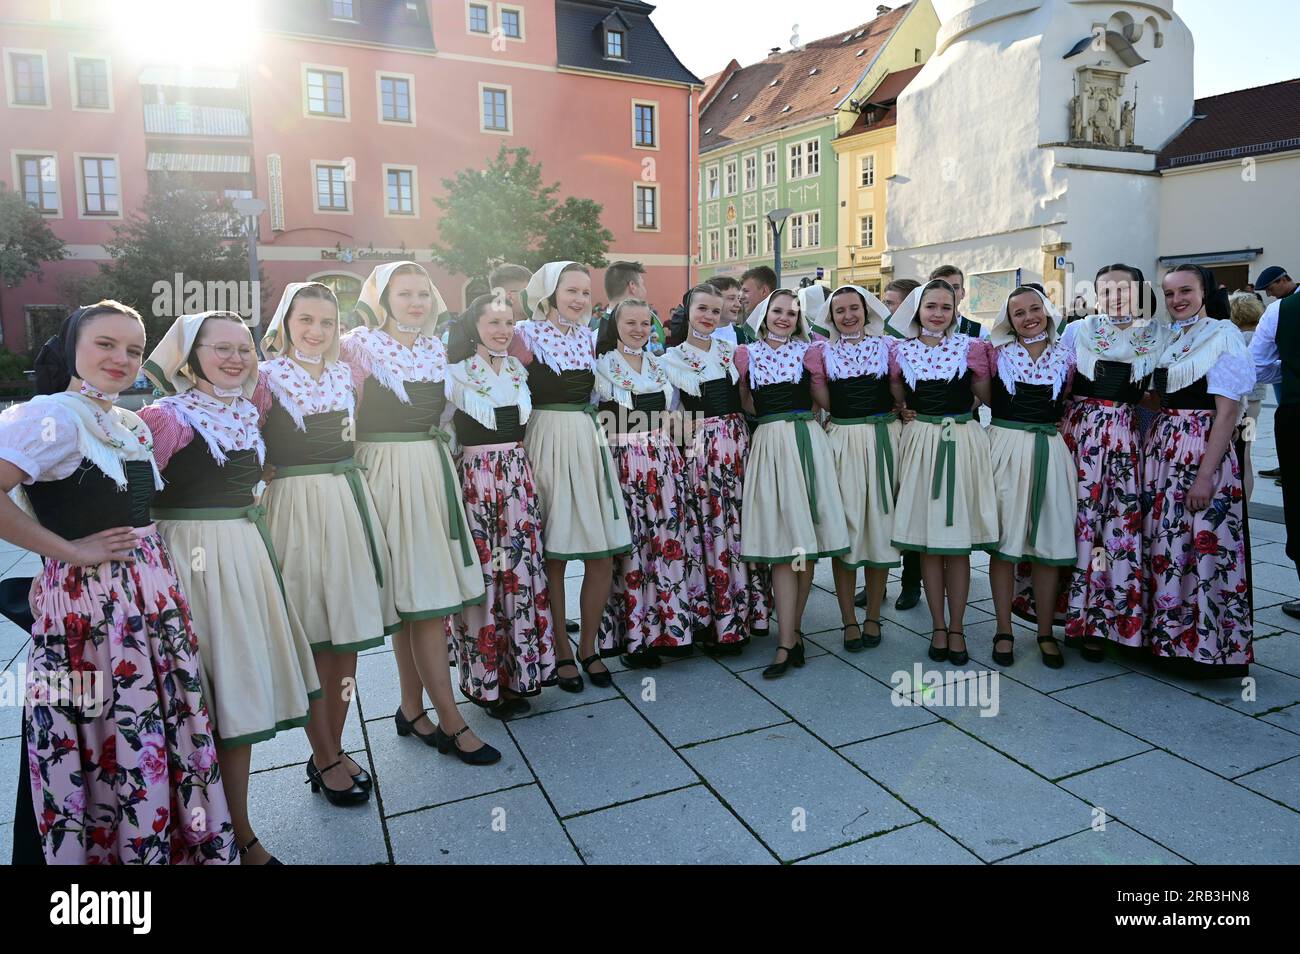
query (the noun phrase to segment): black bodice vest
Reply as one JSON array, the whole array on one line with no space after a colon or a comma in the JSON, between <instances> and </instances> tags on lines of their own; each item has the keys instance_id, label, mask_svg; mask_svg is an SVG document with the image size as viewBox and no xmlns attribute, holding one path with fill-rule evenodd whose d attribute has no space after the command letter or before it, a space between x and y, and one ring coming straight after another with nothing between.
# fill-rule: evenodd
<instances>
[{"instance_id":1,"label":"black bodice vest","mask_svg":"<svg viewBox=\"0 0 1300 954\"><path fill-rule=\"evenodd\" d=\"M228 451L226 464L221 465L213 458L205 440L197 433L191 442L172 456L162 473L166 486L154 498L154 506L160 508L248 507L254 503L254 487L262 480L262 469L255 449Z\"/></svg>"},{"instance_id":2,"label":"black bodice vest","mask_svg":"<svg viewBox=\"0 0 1300 954\"><path fill-rule=\"evenodd\" d=\"M1216 397L1208 392L1207 378L1203 376L1181 390L1173 392L1167 392L1167 368L1156 368L1153 375L1152 389L1160 395L1162 408L1175 409L1216 410Z\"/></svg>"},{"instance_id":3,"label":"black bodice vest","mask_svg":"<svg viewBox=\"0 0 1300 954\"><path fill-rule=\"evenodd\" d=\"M941 416L966 414L972 412L974 397L971 387L972 373L968 368L964 374L951 380L918 380L915 388L905 386L907 408L920 414Z\"/></svg>"},{"instance_id":4,"label":"black bodice vest","mask_svg":"<svg viewBox=\"0 0 1300 954\"><path fill-rule=\"evenodd\" d=\"M1064 400L1052 398L1052 386L1047 384L1031 384L1016 382L1014 395L1008 392L1001 379L995 375L992 384L992 418L1003 420L1039 424L1054 424L1059 422L1063 414Z\"/></svg>"},{"instance_id":5,"label":"black bodice vest","mask_svg":"<svg viewBox=\"0 0 1300 954\"><path fill-rule=\"evenodd\" d=\"M404 387L411 403L403 404L394 393L371 376L366 381L358 414L357 440L365 440L367 434L388 432L405 433L426 433L439 423L446 401L443 381L422 382L404 381Z\"/></svg>"},{"instance_id":6,"label":"black bodice vest","mask_svg":"<svg viewBox=\"0 0 1300 954\"><path fill-rule=\"evenodd\" d=\"M268 462L278 467L332 463L350 458L354 455L354 442L345 438L355 436L355 429L351 424L347 410L338 410L303 416L306 432L299 429L289 414L276 397L267 416L263 430Z\"/></svg>"},{"instance_id":7,"label":"black bodice vest","mask_svg":"<svg viewBox=\"0 0 1300 954\"><path fill-rule=\"evenodd\" d=\"M653 430L662 426L662 419L666 406L666 397L662 390L633 395L633 408L627 408L616 401L604 401L599 404L598 409L601 418L610 432L624 434Z\"/></svg>"},{"instance_id":8,"label":"black bodice vest","mask_svg":"<svg viewBox=\"0 0 1300 954\"><path fill-rule=\"evenodd\" d=\"M1096 360L1094 370L1094 377L1090 379L1080 372L1076 372L1072 386L1072 394L1077 397L1087 397L1127 404L1137 404L1143 396L1143 387L1141 382L1134 382L1130 380L1132 369L1131 364L1124 362Z\"/></svg>"},{"instance_id":9,"label":"black bodice vest","mask_svg":"<svg viewBox=\"0 0 1300 954\"><path fill-rule=\"evenodd\" d=\"M799 382L782 382L751 388L757 417L792 412L804 412L812 410L811 381L811 374L805 367Z\"/></svg>"},{"instance_id":10,"label":"black bodice vest","mask_svg":"<svg viewBox=\"0 0 1300 954\"><path fill-rule=\"evenodd\" d=\"M739 384L731 381L729 376L725 376L701 383L699 396L690 395L684 391L680 392L682 406L689 413L702 415L706 418L718 417L742 412Z\"/></svg>"},{"instance_id":11,"label":"black bodice vest","mask_svg":"<svg viewBox=\"0 0 1300 954\"><path fill-rule=\"evenodd\" d=\"M828 386L831 417L849 419L883 414L893 410L894 404L889 378L872 375L861 375L839 380L828 380Z\"/></svg>"},{"instance_id":12,"label":"black bodice vest","mask_svg":"<svg viewBox=\"0 0 1300 954\"><path fill-rule=\"evenodd\" d=\"M587 369L556 372L538 358L527 365L528 383L534 406L549 404L589 404L595 380L593 370Z\"/></svg>"},{"instance_id":13,"label":"black bodice vest","mask_svg":"<svg viewBox=\"0 0 1300 954\"><path fill-rule=\"evenodd\" d=\"M489 429L458 408L454 414L452 422L457 439L462 446L472 446L518 442L523 440L525 432L525 425L520 423L520 413L518 405L496 407L495 412L496 429Z\"/></svg>"},{"instance_id":14,"label":"black bodice vest","mask_svg":"<svg viewBox=\"0 0 1300 954\"><path fill-rule=\"evenodd\" d=\"M115 527L142 527L151 523L150 506L155 494L152 464L148 461L123 461L128 484L126 490L120 490L117 484L86 457L75 472L60 480L35 482L25 488L38 522L45 528L66 539L73 540Z\"/></svg>"}]
</instances>

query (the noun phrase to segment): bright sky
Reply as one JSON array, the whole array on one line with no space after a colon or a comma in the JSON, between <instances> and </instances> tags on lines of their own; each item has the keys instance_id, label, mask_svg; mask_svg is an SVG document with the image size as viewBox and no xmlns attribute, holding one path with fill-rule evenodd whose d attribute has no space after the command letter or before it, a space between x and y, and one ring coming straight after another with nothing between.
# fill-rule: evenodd
<instances>
[{"instance_id":1,"label":"bright sky","mask_svg":"<svg viewBox=\"0 0 1300 954\"><path fill-rule=\"evenodd\" d=\"M684 64L702 78L721 69L733 57L744 66L763 59L771 47L789 48L796 23L803 42L839 32L870 17L879 1L848 5L842 0L803 0L795 5L786 0L657 0L657 9L652 18ZM1300 29L1296 0L1175 0L1175 11L1188 24L1195 40L1195 96L1201 97L1300 77L1300 59L1295 55ZM886 0L888 6L898 6L900 0Z\"/></svg>"}]
</instances>

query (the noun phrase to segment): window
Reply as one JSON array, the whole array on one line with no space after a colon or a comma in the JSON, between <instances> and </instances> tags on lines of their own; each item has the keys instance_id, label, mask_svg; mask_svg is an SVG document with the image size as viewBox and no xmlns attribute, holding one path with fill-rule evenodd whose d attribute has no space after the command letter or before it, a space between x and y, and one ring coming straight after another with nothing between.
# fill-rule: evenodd
<instances>
[{"instance_id":1,"label":"window","mask_svg":"<svg viewBox=\"0 0 1300 954\"><path fill-rule=\"evenodd\" d=\"M758 255L758 224L754 222L744 224L744 256L749 259Z\"/></svg>"},{"instance_id":2,"label":"window","mask_svg":"<svg viewBox=\"0 0 1300 954\"><path fill-rule=\"evenodd\" d=\"M316 193L316 203L317 211L332 212L350 212L346 168L343 164L317 163L315 167Z\"/></svg>"},{"instance_id":3,"label":"window","mask_svg":"<svg viewBox=\"0 0 1300 954\"><path fill-rule=\"evenodd\" d=\"M769 186L775 185L777 180L777 152L774 148L764 152L763 157L764 166L763 177L763 186Z\"/></svg>"},{"instance_id":4,"label":"window","mask_svg":"<svg viewBox=\"0 0 1300 954\"><path fill-rule=\"evenodd\" d=\"M820 169L820 140L813 139L798 143L790 144L788 148L788 165L787 174L789 179L797 179L819 175Z\"/></svg>"},{"instance_id":5,"label":"window","mask_svg":"<svg viewBox=\"0 0 1300 954\"><path fill-rule=\"evenodd\" d=\"M83 212L87 216L119 216L121 212L120 191L116 158L104 157L81 157L79 162Z\"/></svg>"},{"instance_id":6,"label":"window","mask_svg":"<svg viewBox=\"0 0 1300 954\"><path fill-rule=\"evenodd\" d=\"M489 10L488 5L471 3L468 8L468 30L473 33L488 34L490 30L489 23Z\"/></svg>"},{"instance_id":7,"label":"window","mask_svg":"<svg viewBox=\"0 0 1300 954\"><path fill-rule=\"evenodd\" d=\"M108 60L102 58L73 56L73 75L75 79L74 94L74 106L79 109L112 110Z\"/></svg>"},{"instance_id":8,"label":"window","mask_svg":"<svg viewBox=\"0 0 1300 954\"><path fill-rule=\"evenodd\" d=\"M716 165L709 167L706 171L706 178L707 184L706 199L713 200L719 198L719 170Z\"/></svg>"},{"instance_id":9,"label":"window","mask_svg":"<svg viewBox=\"0 0 1300 954\"><path fill-rule=\"evenodd\" d=\"M32 52L12 52L8 53L9 80L8 85L10 106L46 107L50 105L46 87L46 64L44 52L30 51Z\"/></svg>"},{"instance_id":10,"label":"window","mask_svg":"<svg viewBox=\"0 0 1300 954\"><path fill-rule=\"evenodd\" d=\"M772 254L772 230L768 221L764 220L761 230L762 234L762 248L764 256Z\"/></svg>"},{"instance_id":11,"label":"window","mask_svg":"<svg viewBox=\"0 0 1300 954\"><path fill-rule=\"evenodd\" d=\"M860 245L867 247L874 246L874 214L868 214L860 217Z\"/></svg>"},{"instance_id":12,"label":"window","mask_svg":"<svg viewBox=\"0 0 1300 954\"><path fill-rule=\"evenodd\" d=\"M606 58L612 58L621 59L625 57L625 35L623 31L615 30L610 30L606 32L605 55Z\"/></svg>"},{"instance_id":13,"label":"window","mask_svg":"<svg viewBox=\"0 0 1300 954\"><path fill-rule=\"evenodd\" d=\"M711 230L708 234L707 261L712 262L718 261L720 257L719 234L718 230Z\"/></svg>"},{"instance_id":14,"label":"window","mask_svg":"<svg viewBox=\"0 0 1300 954\"><path fill-rule=\"evenodd\" d=\"M331 15L333 19L348 20L356 21L354 6L355 4L354 0L331 0Z\"/></svg>"},{"instance_id":15,"label":"window","mask_svg":"<svg viewBox=\"0 0 1300 954\"><path fill-rule=\"evenodd\" d=\"M808 176L816 176L820 174L820 144L819 140L810 140L805 144L806 160L806 172Z\"/></svg>"},{"instance_id":16,"label":"window","mask_svg":"<svg viewBox=\"0 0 1300 954\"><path fill-rule=\"evenodd\" d=\"M416 212L414 203L415 185L415 173L412 168L385 166L386 210L388 215L414 216Z\"/></svg>"},{"instance_id":17,"label":"window","mask_svg":"<svg viewBox=\"0 0 1300 954\"><path fill-rule=\"evenodd\" d=\"M412 84L409 77L382 75L379 77L380 117L381 121L399 123L414 123L412 104Z\"/></svg>"},{"instance_id":18,"label":"window","mask_svg":"<svg viewBox=\"0 0 1300 954\"><path fill-rule=\"evenodd\" d=\"M789 218L787 226L789 234L790 249L804 248L804 227L803 216L797 215Z\"/></svg>"},{"instance_id":19,"label":"window","mask_svg":"<svg viewBox=\"0 0 1300 954\"><path fill-rule=\"evenodd\" d=\"M787 228L789 235L789 246L790 250L820 247L820 212L809 212L791 216L788 221Z\"/></svg>"},{"instance_id":20,"label":"window","mask_svg":"<svg viewBox=\"0 0 1300 954\"><path fill-rule=\"evenodd\" d=\"M508 88L481 86L482 116L482 131L507 133L511 131L509 96Z\"/></svg>"},{"instance_id":21,"label":"window","mask_svg":"<svg viewBox=\"0 0 1300 954\"><path fill-rule=\"evenodd\" d=\"M860 182L860 187L870 187L874 186L875 180L875 156L873 154L861 157Z\"/></svg>"},{"instance_id":22,"label":"window","mask_svg":"<svg viewBox=\"0 0 1300 954\"><path fill-rule=\"evenodd\" d=\"M788 147L788 163L787 178L792 180L802 178L804 173L803 144L793 144Z\"/></svg>"},{"instance_id":23,"label":"window","mask_svg":"<svg viewBox=\"0 0 1300 954\"><path fill-rule=\"evenodd\" d=\"M748 192L753 191L757 188L757 157L751 154L743 157L743 183L744 191Z\"/></svg>"},{"instance_id":24,"label":"window","mask_svg":"<svg viewBox=\"0 0 1300 954\"><path fill-rule=\"evenodd\" d=\"M17 172L17 180L23 197L27 204L45 215L58 215L60 211L57 175L57 157L52 154L20 154L15 157Z\"/></svg>"},{"instance_id":25,"label":"window","mask_svg":"<svg viewBox=\"0 0 1300 954\"><path fill-rule=\"evenodd\" d=\"M522 8L499 7L499 16L501 32L507 38L518 40L523 40Z\"/></svg>"},{"instance_id":26,"label":"window","mask_svg":"<svg viewBox=\"0 0 1300 954\"><path fill-rule=\"evenodd\" d=\"M655 230L659 228L657 209L657 186L653 185L637 184L635 188L635 227L638 229Z\"/></svg>"},{"instance_id":27,"label":"window","mask_svg":"<svg viewBox=\"0 0 1300 954\"><path fill-rule=\"evenodd\" d=\"M739 257L739 247L738 230L736 226L728 226L725 231L726 235L726 259L735 259Z\"/></svg>"},{"instance_id":28,"label":"window","mask_svg":"<svg viewBox=\"0 0 1300 954\"><path fill-rule=\"evenodd\" d=\"M724 164L724 194L729 195L735 195L737 191L737 165L736 160L732 159Z\"/></svg>"},{"instance_id":29,"label":"window","mask_svg":"<svg viewBox=\"0 0 1300 954\"><path fill-rule=\"evenodd\" d=\"M658 148L657 134L656 107L654 103L634 103L634 146L641 148Z\"/></svg>"},{"instance_id":30,"label":"window","mask_svg":"<svg viewBox=\"0 0 1300 954\"><path fill-rule=\"evenodd\" d=\"M345 74L341 72L331 70L307 68L306 75L307 110L309 115L336 118L346 118L347 114Z\"/></svg>"}]
</instances>

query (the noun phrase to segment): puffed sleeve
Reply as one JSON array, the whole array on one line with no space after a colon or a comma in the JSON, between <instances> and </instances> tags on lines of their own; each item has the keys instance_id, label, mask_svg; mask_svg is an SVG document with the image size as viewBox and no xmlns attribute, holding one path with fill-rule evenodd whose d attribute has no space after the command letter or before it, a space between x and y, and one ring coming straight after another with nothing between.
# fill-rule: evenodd
<instances>
[{"instance_id":1,"label":"puffed sleeve","mask_svg":"<svg viewBox=\"0 0 1300 954\"><path fill-rule=\"evenodd\" d=\"M1248 395L1254 389L1256 381L1256 371L1255 364L1249 352L1242 349L1235 349L1222 353L1206 373L1206 388L1208 393L1239 400Z\"/></svg>"},{"instance_id":2,"label":"puffed sleeve","mask_svg":"<svg viewBox=\"0 0 1300 954\"><path fill-rule=\"evenodd\" d=\"M741 345L736 348L733 361L739 376L739 380L748 384L749 356L747 346Z\"/></svg>"},{"instance_id":3,"label":"puffed sleeve","mask_svg":"<svg viewBox=\"0 0 1300 954\"><path fill-rule=\"evenodd\" d=\"M974 339L969 342L967 354L967 363L976 380L985 380L991 377L996 367L996 355L992 347L987 341Z\"/></svg>"},{"instance_id":4,"label":"puffed sleeve","mask_svg":"<svg viewBox=\"0 0 1300 954\"><path fill-rule=\"evenodd\" d=\"M14 465L26 475L22 483L29 485L37 481L61 480L71 475L81 462L78 428L71 414L56 404L39 402L17 404L0 413L0 458Z\"/></svg>"},{"instance_id":5,"label":"puffed sleeve","mask_svg":"<svg viewBox=\"0 0 1300 954\"><path fill-rule=\"evenodd\" d=\"M194 438L194 433L191 427L164 407L154 404L140 409L139 415L149 428L153 436L155 461L160 472L166 467L171 457L190 443Z\"/></svg>"},{"instance_id":6,"label":"puffed sleeve","mask_svg":"<svg viewBox=\"0 0 1300 954\"><path fill-rule=\"evenodd\" d=\"M1074 356L1076 349L1075 343L1080 322L1076 320L1067 324L1061 335L1058 346Z\"/></svg>"},{"instance_id":7,"label":"puffed sleeve","mask_svg":"<svg viewBox=\"0 0 1300 954\"><path fill-rule=\"evenodd\" d=\"M825 348L827 343L825 339L821 339L806 349L803 360L804 367L810 372L814 385L825 386L826 380Z\"/></svg>"}]
</instances>

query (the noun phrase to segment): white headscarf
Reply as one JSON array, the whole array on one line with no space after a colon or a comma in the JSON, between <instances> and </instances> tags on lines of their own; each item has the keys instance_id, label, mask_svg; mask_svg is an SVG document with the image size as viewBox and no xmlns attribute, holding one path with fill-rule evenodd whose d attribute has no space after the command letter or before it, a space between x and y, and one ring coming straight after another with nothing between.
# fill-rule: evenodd
<instances>
[{"instance_id":1,"label":"white headscarf","mask_svg":"<svg viewBox=\"0 0 1300 954\"><path fill-rule=\"evenodd\" d=\"M778 294L788 295L797 298L796 293L788 289L777 289L759 303L752 311L746 320L747 324L761 340L766 337L765 322L767 312L771 299ZM798 323L792 337L801 338L806 341L810 340L809 325L807 314L801 307Z\"/></svg>"},{"instance_id":2,"label":"white headscarf","mask_svg":"<svg viewBox=\"0 0 1300 954\"><path fill-rule=\"evenodd\" d=\"M180 394L192 389L199 379L188 362L204 322L214 315L232 315L247 329L242 319L230 312L209 311L180 317L175 320L143 365L143 371L156 386L166 394ZM258 380L257 356L254 350L252 365L242 385L244 398L251 398ZM251 332L248 344L252 347Z\"/></svg>"},{"instance_id":3,"label":"white headscarf","mask_svg":"<svg viewBox=\"0 0 1300 954\"><path fill-rule=\"evenodd\" d=\"M1016 340L1018 336L1010 319L1009 308L1013 294L1007 297L990 331L990 342L995 348ZM1036 294L1043 304L1046 315L1048 341L1053 345L1058 341L1062 317L1059 311L1046 295L1036 289L1028 289Z\"/></svg>"},{"instance_id":4,"label":"white headscarf","mask_svg":"<svg viewBox=\"0 0 1300 954\"><path fill-rule=\"evenodd\" d=\"M866 305L863 333L867 336L877 336L883 334L890 315L887 306L868 290L861 286L853 284L846 284L837 287L827 296L823 305L816 317L816 324L825 329L829 342L834 343L840 338L840 333L833 321L831 313L832 302L836 295L844 291L853 291L859 293Z\"/></svg>"},{"instance_id":5,"label":"white headscarf","mask_svg":"<svg viewBox=\"0 0 1300 954\"><path fill-rule=\"evenodd\" d=\"M431 336L435 334L439 319L448 309L442 296L423 266L411 261L397 261L375 267L363 284L353 315L359 315L366 328L380 328L391 315L382 307L381 299L395 271L402 266L414 266L429 280L432 296L430 312L422 323L422 333Z\"/></svg>"},{"instance_id":6,"label":"white headscarf","mask_svg":"<svg viewBox=\"0 0 1300 954\"><path fill-rule=\"evenodd\" d=\"M550 307L546 300L557 290L561 275L566 267L580 263L569 261L556 261L547 263L532 276L524 292L524 306L533 320L544 321L548 319L547 311ZM591 319L590 307L583 318Z\"/></svg>"},{"instance_id":7,"label":"white headscarf","mask_svg":"<svg viewBox=\"0 0 1300 954\"><path fill-rule=\"evenodd\" d=\"M294 299L298 292L309 287L318 287L329 291L328 286L318 282L292 282L286 286L279 303L263 337L261 344L265 354L287 354L287 349L290 343L290 336L285 324ZM336 326L335 338L323 357L327 364L331 364L339 360L341 329ZM330 299L334 299L331 291Z\"/></svg>"},{"instance_id":8,"label":"white headscarf","mask_svg":"<svg viewBox=\"0 0 1300 954\"><path fill-rule=\"evenodd\" d=\"M827 287L818 283L802 287L797 290L797 296L800 306L800 313L805 319L811 330L816 326L819 332L824 334L827 329L820 320L825 305L828 299Z\"/></svg>"},{"instance_id":9,"label":"white headscarf","mask_svg":"<svg viewBox=\"0 0 1300 954\"><path fill-rule=\"evenodd\" d=\"M901 338L915 338L919 336L921 327L918 313L926 286L922 285L913 290L889 319L888 328ZM944 333L944 337L950 337L957 332L959 317L954 307L953 319Z\"/></svg>"}]
</instances>

